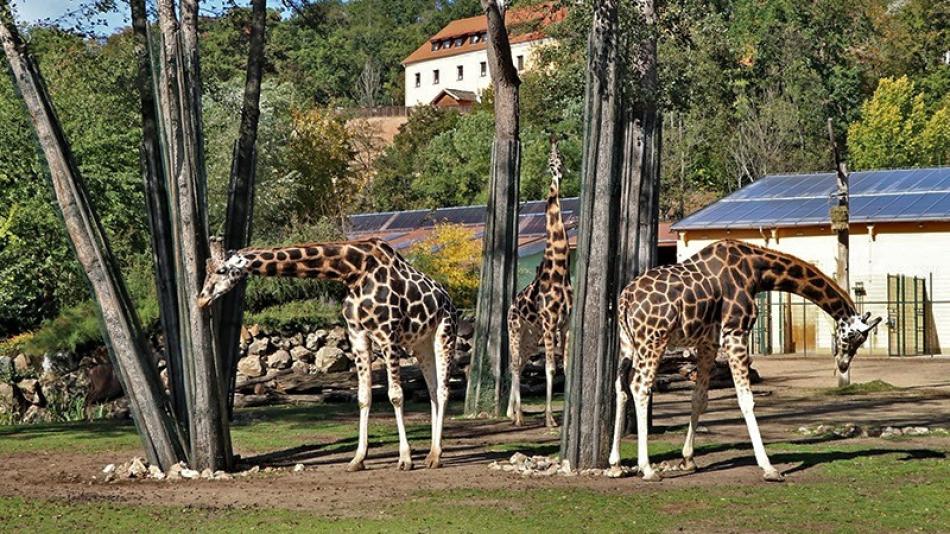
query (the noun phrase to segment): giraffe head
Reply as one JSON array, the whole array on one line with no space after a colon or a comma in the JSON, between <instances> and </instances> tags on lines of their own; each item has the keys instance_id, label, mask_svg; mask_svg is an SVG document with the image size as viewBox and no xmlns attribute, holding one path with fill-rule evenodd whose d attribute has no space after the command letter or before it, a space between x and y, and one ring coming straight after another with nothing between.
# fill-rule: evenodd
<instances>
[{"instance_id":1,"label":"giraffe head","mask_svg":"<svg viewBox=\"0 0 950 534\"><path fill-rule=\"evenodd\" d=\"M553 134L550 139L550 150L548 162L551 176L551 188L556 191L559 190L563 172L563 162L558 147L558 142L556 137Z\"/></svg>"},{"instance_id":2,"label":"giraffe head","mask_svg":"<svg viewBox=\"0 0 950 534\"><path fill-rule=\"evenodd\" d=\"M206 278L202 289L198 297L198 308L206 308L213 302L229 291L247 276L247 270L248 260L233 250L225 254L222 243L219 239L212 239L210 248L211 252L210 256L206 263Z\"/></svg>"},{"instance_id":3,"label":"giraffe head","mask_svg":"<svg viewBox=\"0 0 950 534\"><path fill-rule=\"evenodd\" d=\"M880 316L870 320L870 311L862 315L856 314L846 318L839 319L835 338L835 358L838 369L843 373L849 369L852 360L859 347L865 342L871 330L873 330L881 320Z\"/></svg>"}]
</instances>

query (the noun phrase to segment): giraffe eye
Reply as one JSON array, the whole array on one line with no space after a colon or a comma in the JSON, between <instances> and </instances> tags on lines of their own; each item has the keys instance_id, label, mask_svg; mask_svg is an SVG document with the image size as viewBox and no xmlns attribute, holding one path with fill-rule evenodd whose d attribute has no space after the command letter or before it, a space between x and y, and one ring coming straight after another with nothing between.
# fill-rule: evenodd
<instances>
[{"instance_id":1,"label":"giraffe eye","mask_svg":"<svg viewBox=\"0 0 950 534\"><path fill-rule=\"evenodd\" d=\"M222 268L217 269L216 273L218 274L222 274L222 275L227 273L227 269L224 267L220 267Z\"/></svg>"}]
</instances>

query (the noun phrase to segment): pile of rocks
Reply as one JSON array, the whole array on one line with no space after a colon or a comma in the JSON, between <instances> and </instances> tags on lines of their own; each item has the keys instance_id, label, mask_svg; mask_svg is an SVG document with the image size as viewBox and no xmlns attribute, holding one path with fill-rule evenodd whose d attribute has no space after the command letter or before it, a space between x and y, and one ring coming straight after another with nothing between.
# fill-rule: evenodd
<instances>
[{"instance_id":1,"label":"pile of rocks","mask_svg":"<svg viewBox=\"0 0 950 534\"><path fill-rule=\"evenodd\" d=\"M609 469L590 469L576 470L572 469L569 461L560 459L556 456L535 455L530 457L517 451L506 461L494 461L489 464L489 470L516 473L523 477L578 476L612 476ZM637 473L638 469L634 467L621 466L618 470L626 476Z\"/></svg>"},{"instance_id":2,"label":"pile of rocks","mask_svg":"<svg viewBox=\"0 0 950 534\"><path fill-rule=\"evenodd\" d=\"M950 430L942 427L912 426L897 427L893 426L862 426L852 423L847 423L840 425L821 424L809 426L802 426L797 429L798 433L807 436L832 436L841 438L862 437L875 437L888 438L901 436L950 435Z\"/></svg>"},{"instance_id":3,"label":"pile of rocks","mask_svg":"<svg viewBox=\"0 0 950 534\"><path fill-rule=\"evenodd\" d=\"M350 348L347 332L342 326L336 326L329 329L306 329L291 333L268 332L256 324L242 329L240 349L242 356L238 363L238 382L267 375L270 372L290 369L297 374L314 374L346 371L355 366L353 355L349 352Z\"/></svg>"},{"instance_id":4,"label":"pile of rocks","mask_svg":"<svg viewBox=\"0 0 950 534\"><path fill-rule=\"evenodd\" d=\"M137 457L120 465L108 464L102 470L103 482L112 483L123 480L154 480L158 481L203 480L217 481L231 480L235 477L245 477L259 473L269 473L292 470L295 474L302 472L306 469L303 464L297 464L292 468L282 468L254 466L232 475L222 470L214 471L207 469L200 471L191 468L184 462L179 462L166 471L162 471L157 465L151 465L143 458ZM98 480L98 476L93 476L93 480Z\"/></svg>"}]
</instances>

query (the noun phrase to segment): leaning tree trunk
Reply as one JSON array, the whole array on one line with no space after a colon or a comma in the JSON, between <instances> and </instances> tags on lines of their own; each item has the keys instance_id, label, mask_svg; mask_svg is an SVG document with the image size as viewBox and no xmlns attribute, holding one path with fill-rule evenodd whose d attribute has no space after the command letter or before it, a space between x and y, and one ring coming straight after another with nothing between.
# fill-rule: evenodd
<instances>
[{"instance_id":1,"label":"leaning tree trunk","mask_svg":"<svg viewBox=\"0 0 950 534\"><path fill-rule=\"evenodd\" d=\"M15 77L17 85L30 113L38 139L48 164L52 183L66 228L77 257L91 284L93 294L100 309L104 335L113 363L130 403L130 408L149 460L165 469L184 458L183 444L146 341L142 335L140 325L102 227L94 209L64 133L59 123L39 71L17 31L7 0L0 0L0 40Z\"/></svg>"},{"instance_id":2,"label":"leaning tree trunk","mask_svg":"<svg viewBox=\"0 0 950 534\"><path fill-rule=\"evenodd\" d=\"M250 242L256 166L256 142L260 112L259 107L264 56L264 42L266 18L266 0L252 0L251 32L239 138L235 144L230 181L225 225L224 250L236 250L246 247ZM222 355L224 373L219 374L225 381L221 389L228 392L229 417L233 410L233 398L238 359L240 331L242 327L246 284L243 280L220 300L213 313L217 335L218 352Z\"/></svg>"},{"instance_id":3,"label":"leaning tree trunk","mask_svg":"<svg viewBox=\"0 0 950 534\"><path fill-rule=\"evenodd\" d=\"M508 368L510 359L506 316L515 289L517 258L517 209L520 171L519 90L520 80L513 62L505 21L504 7L493 0L480 0L488 23L488 63L493 82L495 119L495 137L492 152L492 167L490 197L487 208L482 267L478 297L474 354L471 362L465 406L465 415L474 416L485 414L500 415L501 406L507 399L509 384Z\"/></svg>"},{"instance_id":4,"label":"leaning tree trunk","mask_svg":"<svg viewBox=\"0 0 950 534\"><path fill-rule=\"evenodd\" d=\"M200 76L197 46L197 1L183 0L181 6L183 25L179 25L172 0L158 0L159 25L162 37L159 99L164 135L166 179L171 193L171 220L173 225L180 325L180 347L185 366L185 389L188 401L189 418L188 422L190 443L189 462L194 469L228 469L232 461L226 403L226 390L222 391L221 373L226 373L216 351L210 315L197 307L197 297L204 279L209 247L205 208L206 182L200 120Z\"/></svg>"},{"instance_id":5,"label":"leaning tree trunk","mask_svg":"<svg viewBox=\"0 0 950 534\"><path fill-rule=\"evenodd\" d=\"M577 293L571 327L572 350L567 375L564 418L561 443L561 457L576 469L606 466L613 407L613 380L617 364L616 299L622 283L619 277L621 261L617 253L621 232L621 151L623 147L618 51L618 0L598 0L595 4L594 20L588 44L588 64L580 225L577 252Z\"/></svg>"}]
</instances>

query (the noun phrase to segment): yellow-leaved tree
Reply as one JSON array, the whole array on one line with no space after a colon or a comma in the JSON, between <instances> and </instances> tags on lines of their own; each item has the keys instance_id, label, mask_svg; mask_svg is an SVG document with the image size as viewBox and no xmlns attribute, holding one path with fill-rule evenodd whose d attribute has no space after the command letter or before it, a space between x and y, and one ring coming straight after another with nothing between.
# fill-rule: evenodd
<instances>
[{"instance_id":1,"label":"yellow-leaved tree","mask_svg":"<svg viewBox=\"0 0 950 534\"><path fill-rule=\"evenodd\" d=\"M460 224L441 224L436 226L432 233L425 239L412 245L407 252L407 259L413 266L445 286L456 306L461 309L474 308L478 289L481 258L481 241L477 239L474 231Z\"/></svg>"}]
</instances>

